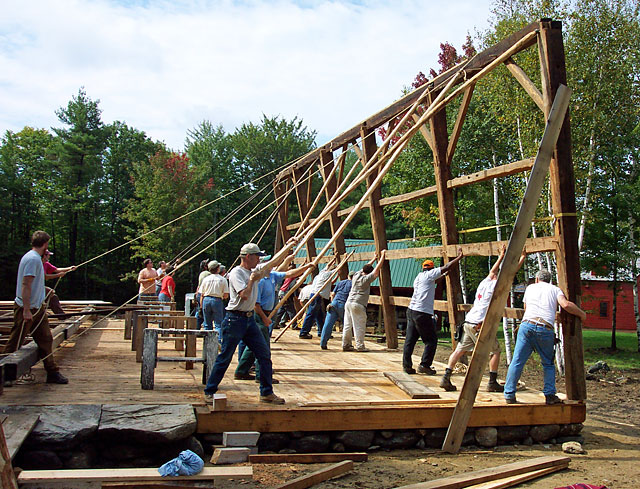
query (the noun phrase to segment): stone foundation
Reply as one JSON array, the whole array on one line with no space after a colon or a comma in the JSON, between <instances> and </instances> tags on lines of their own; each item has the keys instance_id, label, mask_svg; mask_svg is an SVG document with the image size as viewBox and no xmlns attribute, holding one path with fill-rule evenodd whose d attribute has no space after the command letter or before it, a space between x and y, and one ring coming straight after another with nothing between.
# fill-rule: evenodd
<instances>
[{"instance_id":1,"label":"stone foundation","mask_svg":"<svg viewBox=\"0 0 640 489\"><path fill-rule=\"evenodd\" d=\"M177 456L182 450L190 449L207 461L210 457L215 445L222 445L222 434L196 434L196 415L191 405L70 405L41 407L0 407L0 413L38 413L41 420L23 445L15 460L15 465L24 469L53 469L157 467ZM447 431L443 429L316 432L262 433L258 443L259 453L310 453L364 451L405 449L440 449ZM468 428L461 445L489 448L499 445L532 445L536 443L561 444L567 441L577 441L583 444L582 424L545 425Z\"/></svg>"}]
</instances>

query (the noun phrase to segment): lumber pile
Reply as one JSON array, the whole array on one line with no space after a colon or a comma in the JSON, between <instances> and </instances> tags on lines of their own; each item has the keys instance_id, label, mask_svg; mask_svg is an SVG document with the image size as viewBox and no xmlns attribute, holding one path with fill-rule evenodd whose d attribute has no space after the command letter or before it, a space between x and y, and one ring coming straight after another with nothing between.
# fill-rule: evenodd
<instances>
[{"instance_id":1,"label":"lumber pile","mask_svg":"<svg viewBox=\"0 0 640 489\"><path fill-rule=\"evenodd\" d=\"M460 474L431 481L403 486L395 489L460 489L464 488L483 489L498 489L510 487L535 478L568 468L570 458L557 456L545 456L472 472Z\"/></svg>"}]
</instances>

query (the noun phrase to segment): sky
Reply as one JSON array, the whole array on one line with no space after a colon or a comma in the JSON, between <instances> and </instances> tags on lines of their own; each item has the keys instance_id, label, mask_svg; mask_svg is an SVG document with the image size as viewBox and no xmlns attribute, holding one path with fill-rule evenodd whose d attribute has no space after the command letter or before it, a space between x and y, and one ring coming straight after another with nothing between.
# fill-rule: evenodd
<instances>
[{"instance_id":1,"label":"sky","mask_svg":"<svg viewBox=\"0 0 640 489\"><path fill-rule=\"evenodd\" d=\"M63 127L54 113L83 88L91 99L100 101L103 122L123 121L177 151L183 150L187 132L206 119L230 132L245 122L259 123L263 115L302 119L309 130L317 131L317 144L322 144L398 99L418 72L436 68L440 42L449 42L459 50L468 35L488 28L491 0L407 1L354 0L350 1L308 0L251 1L213 0L136 1L116 0L3 0L0 18L0 135L7 130L19 131L26 125L39 128Z\"/></svg>"}]
</instances>

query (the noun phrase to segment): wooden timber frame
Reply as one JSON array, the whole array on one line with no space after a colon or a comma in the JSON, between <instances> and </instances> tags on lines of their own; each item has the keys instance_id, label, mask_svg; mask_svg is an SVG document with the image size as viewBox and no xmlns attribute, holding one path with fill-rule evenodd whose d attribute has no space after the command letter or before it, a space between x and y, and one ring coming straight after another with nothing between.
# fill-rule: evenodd
<instances>
[{"instance_id":1,"label":"wooden timber frame","mask_svg":"<svg viewBox=\"0 0 640 489\"><path fill-rule=\"evenodd\" d=\"M437 196L441 226L442 244L438 246L390 250L386 259L442 257L444 263L455 257L459 248L468 256L497 256L504 242L487 242L459 244L453 193L454 188L521 173L532 169L533 157L467 175L452 176L451 164L476 82L500 65L504 65L541 110L543 118L548 119L557 90L567 82L561 22L541 18L493 46L443 73L299 159L280 173L273 182L278 205L304 173L318 171L323 178L326 207L312 216L315 205L311 205L311 186L308 182L294 189L301 222L289 222L289 203L279 206L277 243L284 243L294 232L316 263L329 261L331 257L322 256L330 247L337 256L345 253L343 230L355 213L364 207L369 208L376 255L388 247L384 221L384 207L433 195ZM569 113L568 111L554 149L549 172L551 200L555 235L526 239L526 253L554 252L556 260L559 286L570 300L580 305L581 292L579 256L577 245L577 224ZM380 186L382 177L411 137L419 132L425 138L433 153L435 185L410 193L382 198ZM559 316L563 331L567 398L571 400L586 400L581 323L575 316L562 312ZM406 298L393 295L389 266L385 263L380 274L380 296L371 296L371 302L382 306L387 348L398 348L394 307L407 305ZM359 156L360 183L367 185L366 197L357 206L339 210L339 204L354 187L343 174L346 148L353 148ZM447 301L436 301L435 309L448 312L451 325L459 322L470 305L463 304L459 273L451 273L446 276ZM513 56L536 45L539 52L542 87L538 88L515 62ZM313 237L319 226L325 219L330 221L332 236L325 250L318 252L315 248ZM459 95L463 96L452 132L447 131L446 105ZM396 143L389 143L397 128L410 118L416 123ZM388 139L377 145L376 133L381 126L388 128ZM371 260L374 252L353 254L353 260ZM505 308L505 317L517 316L512 309ZM427 108L421 114L416 112L417 107ZM402 121L393 126L401 116ZM457 85L461 86L449 93Z\"/></svg>"}]
</instances>

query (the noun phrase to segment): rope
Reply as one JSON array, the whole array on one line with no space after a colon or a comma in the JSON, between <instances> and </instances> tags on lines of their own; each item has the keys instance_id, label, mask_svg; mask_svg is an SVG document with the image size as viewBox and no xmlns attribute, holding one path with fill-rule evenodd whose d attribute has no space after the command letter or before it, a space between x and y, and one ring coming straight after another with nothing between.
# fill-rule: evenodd
<instances>
[{"instance_id":1,"label":"rope","mask_svg":"<svg viewBox=\"0 0 640 489\"><path fill-rule=\"evenodd\" d=\"M280 171L286 167L290 167L296 164L303 156L291 162L288 162L273 170L235 189L184 214L174 219L136 237L88 260L77 265L78 268L91 262L97 259L107 255L121 248L139 240L182 219L211 205L216 202L233 194L259 181L276 172Z\"/></svg>"}]
</instances>

